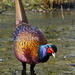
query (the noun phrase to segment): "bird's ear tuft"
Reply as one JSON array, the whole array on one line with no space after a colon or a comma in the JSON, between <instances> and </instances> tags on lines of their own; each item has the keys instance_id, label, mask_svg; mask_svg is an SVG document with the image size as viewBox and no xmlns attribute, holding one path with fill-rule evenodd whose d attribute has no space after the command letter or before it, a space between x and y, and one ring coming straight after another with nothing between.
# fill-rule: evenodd
<instances>
[{"instance_id":1,"label":"bird's ear tuft","mask_svg":"<svg viewBox=\"0 0 75 75\"><path fill-rule=\"evenodd\" d=\"M54 52L57 52L57 47L55 45L51 45L51 48L54 49Z\"/></svg>"}]
</instances>

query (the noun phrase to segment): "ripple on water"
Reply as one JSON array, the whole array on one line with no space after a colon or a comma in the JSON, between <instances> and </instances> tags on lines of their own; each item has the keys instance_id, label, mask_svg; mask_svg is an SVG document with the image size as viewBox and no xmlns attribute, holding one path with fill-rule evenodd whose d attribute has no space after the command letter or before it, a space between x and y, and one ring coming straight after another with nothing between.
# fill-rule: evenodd
<instances>
[{"instance_id":1,"label":"ripple on water","mask_svg":"<svg viewBox=\"0 0 75 75\"><path fill-rule=\"evenodd\" d=\"M0 58L0 62L1 62L6 60L4 58Z\"/></svg>"}]
</instances>

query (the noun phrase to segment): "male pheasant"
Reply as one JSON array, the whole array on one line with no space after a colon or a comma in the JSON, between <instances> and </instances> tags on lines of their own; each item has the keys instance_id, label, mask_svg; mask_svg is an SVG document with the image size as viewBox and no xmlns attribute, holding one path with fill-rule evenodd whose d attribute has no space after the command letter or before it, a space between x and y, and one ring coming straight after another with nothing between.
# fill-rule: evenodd
<instances>
[{"instance_id":1,"label":"male pheasant","mask_svg":"<svg viewBox=\"0 0 75 75\"><path fill-rule=\"evenodd\" d=\"M57 52L57 47L55 45L51 45L47 44L47 40L46 39L42 33L43 32L41 32L35 27L29 24L26 16L24 8L22 2L22 0L15 0L16 8L16 26L14 32L14 39L15 53L16 58L20 61L21 61L23 67L22 74L22 75L26 75L26 63L30 64L31 65L30 68L31 75L36 75L34 71L34 68L37 63L42 63L47 61L52 54L55 58L55 52Z\"/></svg>"}]
</instances>

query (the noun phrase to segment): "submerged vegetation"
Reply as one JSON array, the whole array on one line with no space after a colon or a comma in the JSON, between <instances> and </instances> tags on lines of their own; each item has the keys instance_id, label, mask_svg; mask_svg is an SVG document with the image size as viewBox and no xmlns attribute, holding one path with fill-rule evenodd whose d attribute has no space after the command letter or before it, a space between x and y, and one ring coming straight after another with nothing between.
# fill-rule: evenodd
<instances>
[{"instance_id":1,"label":"submerged vegetation","mask_svg":"<svg viewBox=\"0 0 75 75\"><path fill-rule=\"evenodd\" d=\"M52 56L48 62L42 64L36 65L35 69L37 74L38 75L75 75L75 59L74 61L75 57L75 11L74 9L74 14L68 14L68 12L66 11L64 11L65 15L65 20L63 23L62 21L60 12L58 10L58 14L54 14L54 15L50 12L52 14L41 13L43 14L37 13L39 12L33 13L29 11L27 11L28 18L30 23L31 24L37 27L42 31L48 40L48 43L51 44L55 44L57 46L58 50L58 52L56 54L56 58L55 60ZM21 63L19 63L18 59L17 61L14 55L13 35L13 31L15 23L14 18L15 14L11 15L5 15L1 14L0 17L0 75L21 75L21 70L22 68ZM27 74L29 75L29 67L31 66L27 65ZM74 18L74 23L72 23L72 21ZM12 11L11 11L7 13L12 13Z\"/></svg>"},{"instance_id":2,"label":"submerged vegetation","mask_svg":"<svg viewBox=\"0 0 75 75\"><path fill-rule=\"evenodd\" d=\"M33 13L29 11L27 11L27 13L30 24L35 26L39 28L38 29L42 31L48 40L49 45L50 44L54 44L58 47L58 51L56 55L56 57L55 61L53 57L49 58L51 59L46 63L45 63L37 65L36 66L35 71L36 69L37 75L75 75L75 59L74 61L75 57L75 10L69 11L71 12L64 10L64 21L62 20L61 15L61 11L52 11L48 14L49 13L41 13L43 14L36 12L37 13ZM15 23L15 19L14 18L15 14L13 10L12 11L8 11L4 14L0 14L0 75L21 75L21 71L22 67L21 68L21 63L19 63L18 59L17 61L14 55L14 51L13 38L13 32ZM34 12L34 8L36 11L36 9L40 11L43 10L51 10L51 8L47 7L42 1L44 0L23 0L23 4L24 4L26 10L33 10ZM0 0L0 10L6 10L11 8L15 9L14 2L14 0ZM31 66L27 65L27 69L28 75L29 75L29 67ZM71 1L73 0L69 0Z\"/></svg>"}]
</instances>

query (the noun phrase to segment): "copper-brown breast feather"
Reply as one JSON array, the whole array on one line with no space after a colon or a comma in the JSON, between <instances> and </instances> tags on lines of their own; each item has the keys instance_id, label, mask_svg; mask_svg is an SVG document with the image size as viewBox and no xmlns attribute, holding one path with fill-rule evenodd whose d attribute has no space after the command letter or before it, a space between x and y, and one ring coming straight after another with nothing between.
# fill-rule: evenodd
<instances>
[{"instance_id":1,"label":"copper-brown breast feather","mask_svg":"<svg viewBox=\"0 0 75 75\"><path fill-rule=\"evenodd\" d=\"M29 30L25 30L20 32L18 36L19 36L19 41L15 41L17 42L15 43L18 49L15 49L20 51L18 51L20 55L21 52L22 53L28 61L29 62L34 63L34 61L38 61L39 55L38 57L38 52L40 45L46 44L47 42L47 41L42 33L37 29L32 29L31 31ZM28 29L30 29L29 27Z\"/></svg>"}]
</instances>

